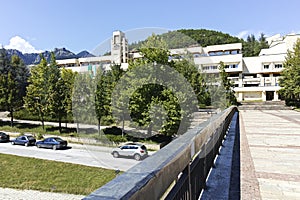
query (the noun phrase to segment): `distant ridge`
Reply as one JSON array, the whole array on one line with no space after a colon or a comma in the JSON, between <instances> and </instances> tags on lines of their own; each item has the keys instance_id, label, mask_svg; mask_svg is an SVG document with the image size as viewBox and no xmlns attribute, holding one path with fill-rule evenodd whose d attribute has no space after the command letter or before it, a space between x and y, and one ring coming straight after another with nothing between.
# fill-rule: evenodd
<instances>
[{"instance_id":1,"label":"distant ridge","mask_svg":"<svg viewBox=\"0 0 300 200\"><path fill-rule=\"evenodd\" d=\"M15 49L8 49L6 50L9 58L13 55L16 55L20 57L26 65L34 65L40 63L41 58L39 53L27 53L23 54L23 53ZM96 56L92 54L87 51L83 51L77 54L74 53L70 51L65 48L55 48L53 51L57 60L64 59L80 58L87 57L94 57ZM46 59L49 63L51 56L51 52L49 51L45 51L41 53Z\"/></svg>"}]
</instances>

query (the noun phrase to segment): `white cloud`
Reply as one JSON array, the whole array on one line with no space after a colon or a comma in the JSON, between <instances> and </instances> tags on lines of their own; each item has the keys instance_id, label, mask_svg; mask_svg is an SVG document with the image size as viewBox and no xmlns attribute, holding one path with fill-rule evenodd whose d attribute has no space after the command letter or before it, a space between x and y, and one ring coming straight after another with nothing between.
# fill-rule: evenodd
<instances>
[{"instance_id":1,"label":"white cloud","mask_svg":"<svg viewBox=\"0 0 300 200\"><path fill-rule=\"evenodd\" d=\"M22 52L23 53L39 53L43 51L41 50L36 50L30 43L19 36L15 36L11 38L10 41L9 45L5 45L4 48L7 49L16 49Z\"/></svg>"},{"instance_id":2,"label":"white cloud","mask_svg":"<svg viewBox=\"0 0 300 200\"><path fill-rule=\"evenodd\" d=\"M246 30L239 32L237 35L237 37L242 39L243 38L247 38L245 37L249 35L249 31L247 30Z\"/></svg>"}]
</instances>

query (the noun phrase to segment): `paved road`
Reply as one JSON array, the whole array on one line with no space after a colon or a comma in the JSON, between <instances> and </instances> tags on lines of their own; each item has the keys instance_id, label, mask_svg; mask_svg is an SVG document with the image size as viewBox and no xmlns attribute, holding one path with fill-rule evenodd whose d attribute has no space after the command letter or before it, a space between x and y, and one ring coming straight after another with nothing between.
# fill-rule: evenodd
<instances>
[{"instance_id":1,"label":"paved road","mask_svg":"<svg viewBox=\"0 0 300 200\"><path fill-rule=\"evenodd\" d=\"M247 110L243 111L240 111L241 145L241 199L300 199L300 113L290 110Z\"/></svg>"},{"instance_id":2,"label":"paved road","mask_svg":"<svg viewBox=\"0 0 300 200\"><path fill-rule=\"evenodd\" d=\"M122 171L126 171L127 170L139 162L133 159L129 158L114 158L110 153L112 148L105 147L101 147L85 145L73 144L68 145L73 148L62 150L57 150L55 151L51 149L38 148L35 146L31 146L27 147L20 145L13 145L9 143L0 143L0 152L5 154L9 154L21 156L58 161L72 163L90 166L100 167L104 168L113 169L118 169Z\"/></svg>"},{"instance_id":3,"label":"paved road","mask_svg":"<svg viewBox=\"0 0 300 200\"><path fill-rule=\"evenodd\" d=\"M0 153L29 157L66 162L80 164L90 166L100 167L112 169L119 169L125 171L140 162L133 159L125 158L113 158L111 154L111 148L107 147L103 147L84 145L74 144L70 144L71 149L61 150L57 150L37 148L35 146L31 146L27 147L19 145L13 145L9 143L0 143ZM56 193L44 192L29 190L20 190L5 188L0 188L0 200L39 200L43 199L48 200L56 199L65 200L80 200L85 196L79 195L66 194Z\"/></svg>"}]
</instances>

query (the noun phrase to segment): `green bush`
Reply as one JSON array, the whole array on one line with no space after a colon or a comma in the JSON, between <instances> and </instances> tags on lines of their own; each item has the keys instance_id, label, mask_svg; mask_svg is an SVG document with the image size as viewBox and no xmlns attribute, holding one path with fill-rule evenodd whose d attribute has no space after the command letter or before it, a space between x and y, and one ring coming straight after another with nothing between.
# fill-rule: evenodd
<instances>
[{"instance_id":1,"label":"green bush","mask_svg":"<svg viewBox=\"0 0 300 200\"><path fill-rule=\"evenodd\" d=\"M122 129L118 127L114 126L113 126L111 127L110 127L103 129L104 134L107 135L122 135Z\"/></svg>"},{"instance_id":2,"label":"green bush","mask_svg":"<svg viewBox=\"0 0 300 200\"><path fill-rule=\"evenodd\" d=\"M127 138L125 137L120 136L122 135L105 135L109 141L113 142L118 145L119 144L123 142L127 142Z\"/></svg>"},{"instance_id":3,"label":"green bush","mask_svg":"<svg viewBox=\"0 0 300 200\"><path fill-rule=\"evenodd\" d=\"M101 125L105 125L105 126L113 124L115 122L114 118L110 115L108 116L103 116L101 119Z\"/></svg>"},{"instance_id":4,"label":"green bush","mask_svg":"<svg viewBox=\"0 0 300 200\"><path fill-rule=\"evenodd\" d=\"M36 135L36 139L39 140L40 140L44 139L43 134L39 133Z\"/></svg>"},{"instance_id":5,"label":"green bush","mask_svg":"<svg viewBox=\"0 0 300 200\"><path fill-rule=\"evenodd\" d=\"M39 121L41 120L39 116L31 113L26 109L24 108L19 110L15 112L14 113L14 118L17 119L28 120ZM73 123L73 119L71 114L70 113L67 117L67 119L62 119L62 122L65 123ZM44 121L57 122L58 122L58 119L54 118L50 116L44 116Z\"/></svg>"}]
</instances>

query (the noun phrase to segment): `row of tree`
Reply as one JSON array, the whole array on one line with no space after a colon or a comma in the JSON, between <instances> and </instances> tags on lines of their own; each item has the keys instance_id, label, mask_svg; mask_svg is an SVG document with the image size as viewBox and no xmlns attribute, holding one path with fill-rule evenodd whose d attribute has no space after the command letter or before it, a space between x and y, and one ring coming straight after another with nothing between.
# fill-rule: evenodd
<instances>
[{"instance_id":1,"label":"row of tree","mask_svg":"<svg viewBox=\"0 0 300 200\"><path fill-rule=\"evenodd\" d=\"M124 71L119 65L113 65L109 71L99 68L95 76L92 72L84 73L76 73L66 69L58 69L54 54L51 55L51 60L49 64L43 56L39 64L31 68L30 73L18 56L13 56L11 60L8 60L4 49L1 50L0 59L0 75L1 109L10 111L12 124L13 122L13 112L23 107L33 114L39 116L44 128L44 122L46 115L58 120L60 132L62 120L71 115L76 123L98 123L100 132L101 119L106 116L122 122L130 120L134 126L144 127L150 135L153 131L170 136L183 133L188 127L192 113L200 106L209 106L216 98L224 107L237 103L233 91L233 86L227 78L223 63L220 64L220 76L213 81L199 72L193 61L191 55L187 54L180 60L169 61L169 51L166 43L159 37L152 35L142 47L141 51L143 58L130 61L128 70ZM215 85L216 81L222 84Z\"/></svg>"},{"instance_id":2,"label":"row of tree","mask_svg":"<svg viewBox=\"0 0 300 200\"><path fill-rule=\"evenodd\" d=\"M5 49L0 49L0 104L1 110L9 111L11 118L11 126L13 125L13 121L14 111L20 108L23 104L23 98L26 94L25 91L28 81L29 76L29 72L28 68L24 65L23 61L17 56L13 55L9 61Z\"/></svg>"}]
</instances>

